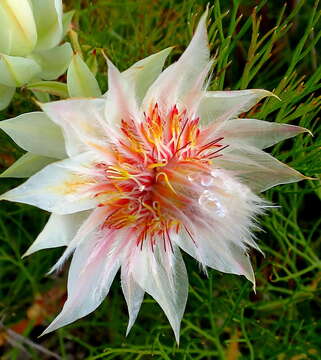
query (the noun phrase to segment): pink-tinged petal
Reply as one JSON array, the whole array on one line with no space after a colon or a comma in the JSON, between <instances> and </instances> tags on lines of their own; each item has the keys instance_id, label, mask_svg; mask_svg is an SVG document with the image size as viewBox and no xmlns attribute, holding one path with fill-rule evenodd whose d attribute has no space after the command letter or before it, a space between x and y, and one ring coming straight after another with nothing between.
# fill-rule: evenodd
<instances>
[{"instance_id":1,"label":"pink-tinged petal","mask_svg":"<svg viewBox=\"0 0 321 360\"><path fill-rule=\"evenodd\" d=\"M92 160L92 156L88 154L84 154L77 157L56 162L47 166L42 170L33 176L24 183L16 188L0 196L0 200L5 200L24 203L36 206L47 211L56 213L61 215L68 214L90 209L96 206L99 200L94 198L90 191L90 187L94 182L93 178L85 173L90 165Z\"/></svg>"},{"instance_id":2,"label":"pink-tinged petal","mask_svg":"<svg viewBox=\"0 0 321 360\"><path fill-rule=\"evenodd\" d=\"M243 144L263 149L273 145L281 141L295 136L301 133L307 132L310 133L309 130L301 127L292 125L275 123L261 120L249 119L234 119L227 122L223 122L221 126L217 123L217 129L213 131L213 136L224 137L224 142L227 144L232 144L235 148L239 144Z\"/></svg>"},{"instance_id":3,"label":"pink-tinged petal","mask_svg":"<svg viewBox=\"0 0 321 360\"><path fill-rule=\"evenodd\" d=\"M263 151L253 147L243 147L235 148L230 147L225 151L223 156L215 159L215 166L231 171L254 191L257 192L261 192L277 185L290 183L299 181L307 178L302 174L283 163L279 161L269 154Z\"/></svg>"},{"instance_id":4,"label":"pink-tinged petal","mask_svg":"<svg viewBox=\"0 0 321 360\"><path fill-rule=\"evenodd\" d=\"M140 114L137 102L134 91L133 91L131 82L125 77L121 75L119 71L113 64L110 60L107 60L108 66L108 86L109 90L106 98L105 111L105 116L107 120L112 126L119 124L123 120L127 121L133 119L140 122Z\"/></svg>"},{"instance_id":5,"label":"pink-tinged petal","mask_svg":"<svg viewBox=\"0 0 321 360\"><path fill-rule=\"evenodd\" d=\"M165 110L168 106L179 102L194 85L201 74L208 64L210 55L207 32L206 28L207 10L201 18L194 35L189 45L178 61L164 70L151 86L146 95L143 101L143 105L144 109L148 109L150 105L157 102L161 109Z\"/></svg>"},{"instance_id":6,"label":"pink-tinged petal","mask_svg":"<svg viewBox=\"0 0 321 360\"><path fill-rule=\"evenodd\" d=\"M102 235L102 238L88 238L78 246L73 256L69 272L68 281L68 297L61 312L42 334L43 335L53 331L61 327L71 323L87 315L96 309L106 297L108 293L113 280L121 264L121 257L122 241L116 239L116 233Z\"/></svg>"},{"instance_id":7,"label":"pink-tinged petal","mask_svg":"<svg viewBox=\"0 0 321 360\"><path fill-rule=\"evenodd\" d=\"M23 256L23 257L28 256L35 252L43 249L59 247L63 246L67 246L74 237L76 233L81 225L89 215L89 211L85 211L67 215L62 215L52 214L49 219L46 225L42 231L38 236L34 242L29 248Z\"/></svg>"},{"instance_id":8,"label":"pink-tinged petal","mask_svg":"<svg viewBox=\"0 0 321 360\"><path fill-rule=\"evenodd\" d=\"M236 117L240 114L249 110L262 99L268 96L274 96L272 92L260 89L253 89L249 90L223 91L212 91L204 92L204 96L200 103L197 113L201 120L202 124L208 124L212 122L223 121Z\"/></svg>"},{"instance_id":9,"label":"pink-tinged petal","mask_svg":"<svg viewBox=\"0 0 321 360\"><path fill-rule=\"evenodd\" d=\"M98 144L102 142L107 143L109 131L108 126L105 120L104 110L105 106L105 100L101 99L69 99L71 100L60 101L42 104L42 108L46 114L50 117L52 121L60 126L63 130L66 146L66 150L69 156L73 156L92 149L92 144Z\"/></svg>"},{"instance_id":10,"label":"pink-tinged petal","mask_svg":"<svg viewBox=\"0 0 321 360\"><path fill-rule=\"evenodd\" d=\"M107 211L105 207L99 207L95 208L81 225L74 234L73 238L68 242L66 250L64 252L57 262L51 269L49 273L52 273L60 270L65 262L74 251L83 241L89 237L93 237L96 232L100 230L104 222L108 215Z\"/></svg>"},{"instance_id":11,"label":"pink-tinged petal","mask_svg":"<svg viewBox=\"0 0 321 360\"><path fill-rule=\"evenodd\" d=\"M129 316L128 328L127 326L126 336L128 335L136 319L143 301L144 295L144 291L133 278L133 277L128 271L128 265L125 263L131 260L130 259L126 259L121 268L121 284L123 293L127 304Z\"/></svg>"},{"instance_id":12,"label":"pink-tinged petal","mask_svg":"<svg viewBox=\"0 0 321 360\"><path fill-rule=\"evenodd\" d=\"M131 258L129 270L135 280L143 290L149 294L159 303L166 315L173 329L177 342L179 342L180 323L185 309L188 293L188 280L185 265L178 247L174 246L172 252L169 248L166 253L163 248L160 240L152 250L149 245L145 243L142 249L138 246L135 247L135 251L131 254Z\"/></svg>"}]
</instances>

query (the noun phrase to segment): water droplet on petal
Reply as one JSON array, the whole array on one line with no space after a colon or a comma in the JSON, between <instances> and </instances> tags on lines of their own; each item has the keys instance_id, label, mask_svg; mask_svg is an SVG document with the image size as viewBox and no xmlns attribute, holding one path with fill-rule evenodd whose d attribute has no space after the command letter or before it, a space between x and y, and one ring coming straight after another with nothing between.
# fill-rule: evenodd
<instances>
[{"instance_id":1,"label":"water droplet on petal","mask_svg":"<svg viewBox=\"0 0 321 360\"><path fill-rule=\"evenodd\" d=\"M202 185L207 187L212 185L214 181L214 180L212 176L203 176L201 179L201 183Z\"/></svg>"},{"instance_id":2,"label":"water droplet on petal","mask_svg":"<svg viewBox=\"0 0 321 360\"><path fill-rule=\"evenodd\" d=\"M226 214L225 208L224 207L217 197L216 197L214 193L208 190L204 190L199 199L199 204L205 209L210 212L213 212L220 217L224 217Z\"/></svg>"}]
</instances>

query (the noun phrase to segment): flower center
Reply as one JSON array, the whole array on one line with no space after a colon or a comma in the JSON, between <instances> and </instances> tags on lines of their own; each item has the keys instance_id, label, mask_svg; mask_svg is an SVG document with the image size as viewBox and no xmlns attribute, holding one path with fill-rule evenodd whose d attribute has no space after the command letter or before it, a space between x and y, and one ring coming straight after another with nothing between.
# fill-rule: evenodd
<instances>
[{"instance_id":1,"label":"flower center","mask_svg":"<svg viewBox=\"0 0 321 360\"><path fill-rule=\"evenodd\" d=\"M195 183L197 178L210 179L212 170L210 165L213 158L220 156L219 152L226 147L219 143L224 138L218 138L207 142L208 131L199 129L199 119L190 119L185 111L179 112L175 105L168 114L161 114L156 103L145 116L145 121L138 124L132 120L122 121L121 126L122 137L112 146L113 164L98 164L99 171L103 172L105 179L102 189L97 195L103 195L105 201L99 206L107 206L109 213L103 225L111 229L130 228L137 234L137 246L148 240L153 247L158 238L163 239L165 249L171 246L170 233L174 231L178 232L180 226L184 226L183 218L187 208L193 207L193 202L199 200L200 194L200 184Z\"/></svg>"}]
</instances>

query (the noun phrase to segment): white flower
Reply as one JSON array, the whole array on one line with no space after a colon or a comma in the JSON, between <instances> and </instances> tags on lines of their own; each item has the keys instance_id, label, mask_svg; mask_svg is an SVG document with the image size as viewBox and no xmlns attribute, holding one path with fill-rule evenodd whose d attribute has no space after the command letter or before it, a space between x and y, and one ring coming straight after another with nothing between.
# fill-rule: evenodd
<instances>
[{"instance_id":1,"label":"white flower","mask_svg":"<svg viewBox=\"0 0 321 360\"><path fill-rule=\"evenodd\" d=\"M247 111L261 99L272 94L264 90L224 91L205 91L204 84L211 66L206 26L206 13L201 19L192 41L179 60L160 73L169 50L165 50L139 62L123 73L119 72L112 63L108 63L109 90L104 99L75 99L43 104L44 113L34 113L1 122L0 126L22 147L35 156L62 160L54 162L34 175L22 185L4 194L2 199L30 204L53 213L47 225L26 254L49 247L68 246L54 269L58 269L69 256L73 253L68 282L68 298L62 311L46 330L47 333L87 315L98 307L105 297L117 272L121 267L121 284L129 311L128 332L135 321L146 291L159 303L169 320L178 342L180 323L184 312L188 291L187 273L179 248L198 260L204 268L209 267L228 273L243 275L254 284L254 275L247 252L250 247L257 247L251 233L254 216L262 211L265 202L254 193L277 185L301 180L305 177L261 150L282 140L306 131L299 127L249 119L237 119L238 114ZM64 137L65 149L60 134L61 129Z\"/></svg>"}]
</instances>

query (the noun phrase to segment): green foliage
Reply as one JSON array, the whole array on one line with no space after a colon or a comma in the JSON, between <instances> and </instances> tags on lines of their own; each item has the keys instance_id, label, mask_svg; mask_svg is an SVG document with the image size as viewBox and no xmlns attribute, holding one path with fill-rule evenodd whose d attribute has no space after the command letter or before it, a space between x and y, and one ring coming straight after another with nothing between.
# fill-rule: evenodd
<instances>
[{"instance_id":1,"label":"green foliage","mask_svg":"<svg viewBox=\"0 0 321 360\"><path fill-rule=\"evenodd\" d=\"M188 302L182 325L180 347L176 345L167 319L156 303L147 294L136 324L126 339L127 311L117 277L109 295L100 308L88 317L43 338L36 338L61 305L59 301L51 315L46 317L42 325L26 327L24 335L36 343L60 355L62 359L231 359L320 359L320 309L321 260L319 256L321 245L319 208L321 196L321 189L319 180L309 180L298 184L278 186L263 195L281 207L271 209L260 221L263 231L257 232L258 242L265 254L253 253L252 258L257 279L257 290L255 295L244 278L208 270L208 277L202 273L194 260L184 255L189 273L190 289ZM233 0L229 2L220 0L211 3L209 32L215 64L210 89L264 88L272 91L282 99L269 98L250 112L247 117L300 125L311 130L315 136L301 135L272 148L275 156L308 176L317 177L320 172L320 125L319 113L321 101L320 17L321 11L318 1L285 2L260 0L255 8L252 1ZM128 0L68 0L67 9L76 9L74 24L85 61L96 51L98 55L98 81L105 92L107 84L105 59L99 55L102 49L122 71L136 61L171 45L175 46L168 63L176 60L188 43L200 15L206 7L207 1L197 0L174 1ZM46 294L49 289L64 289L66 270L59 276L44 277L46 273L61 253L61 249L44 251L22 260L21 256L44 225L47 216L40 210L16 204L0 203L0 314L7 329L27 318L26 312L39 294ZM30 97L26 99L26 94L17 94L11 106L0 115L2 119L35 109ZM0 166L7 167L6 159L13 155L18 157L21 153L4 134L0 134ZM3 359L18 359L21 353L18 346L8 344L0 350L4 352ZM31 345L23 344L33 360L47 357ZM0 182L0 192L13 187L18 181L5 179Z\"/></svg>"}]
</instances>

